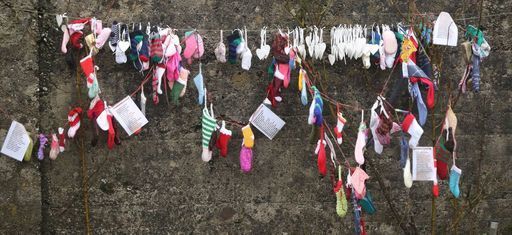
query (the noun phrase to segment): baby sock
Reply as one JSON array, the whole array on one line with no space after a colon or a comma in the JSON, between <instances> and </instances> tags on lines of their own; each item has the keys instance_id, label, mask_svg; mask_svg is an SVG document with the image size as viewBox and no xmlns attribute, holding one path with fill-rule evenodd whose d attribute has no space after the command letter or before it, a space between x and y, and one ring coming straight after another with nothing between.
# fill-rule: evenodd
<instances>
[{"instance_id":1,"label":"baby sock","mask_svg":"<svg viewBox=\"0 0 512 235\"><path fill-rule=\"evenodd\" d=\"M78 129L80 128L80 122L82 110L80 107L79 107L72 109L68 114L68 122L70 127L69 128L67 134L69 138L74 138Z\"/></svg>"},{"instance_id":2,"label":"baby sock","mask_svg":"<svg viewBox=\"0 0 512 235\"><path fill-rule=\"evenodd\" d=\"M450 177L449 184L450 190L455 197L458 198L459 198L460 194L459 186L459 182L461 174L461 168L460 170L457 166L453 165L450 171Z\"/></svg>"},{"instance_id":3,"label":"baby sock","mask_svg":"<svg viewBox=\"0 0 512 235\"><path fill-rule=\"evenodd\" d=\"M44 158L44 152L45 144L46 144L48 140L46 136L43 134L39 134L39 143L38 154L38 158L39 160L43 160Z\"/></svg>"},{"instance_id":4,"label":"baby sock","mask_svg":"<svg viewBox=\"0 0 512 235\"><path fill-rule=\"evenodd\" d=\"M66 25L61 25L61 28L63 32L63 36L61 44L61 52L63 53L67 53L67 45L70 39L69 31Z\"/></svg>"},{"instance_id":5,"label":"baby sock","mask_svg":"<svg viewBox=\"0 0 512 235\"><path fill-rule=\"evenodd\" d=\"M198 92L198 104L201 105L203 104L204 98L204 81L202 73L201 65L200 63L199 73L195 76L193 80Z\"/></svg>"},{"instance_id":6,"label":"baby sock","mask_svg":"<svg viewBox=\"0 0 512 235\"><path fill-rule=\"evenodd\" d=\"M375 110L379 104L380 103L378 99L373 105L371 109L370 128L373 138L374 145L374 149L377 154L381 154L383 150L383 146L378 139L377 136L376 130L379 125L379 116L376 112Z\"/></svg>"},{"instance_id":7,"label":"baby sock","mask_svg":"<svg viewBox=\"0 0 512 235\"><path fill-rule=\"evenodd\" d=\"M335 132L337 142L338 144L342 144L342 133L344 126L346 122L346 120L341 112L338 112L337 115L337 123L334 129L334 134Z\"/></svg>"},{"instance_id":8,"label":"baby sock","mask_svg":"<svg viewBox=\"0 0 512 235\"><path fill-rule=\"evenodd\" d=\"M368 138L367 133L367 129L365 124L363 123L365 122L361 122L359 128L358 136L357 139L354 152L356 161L359 165L363 165L365 160L364 159L363 151L366 144L367 138Z\"/></svg>"},{"instance_id":9,"label":"baby sock","mask_svg":"<svg viewBox=\"0 0 512 235\"><path fill-rule=\"evenodd\" d=\"M55 160L57 157L59 153L59 145L58 138L56 134L52 134L51 151L50 149L49 157L51 160Z\"/></svg>"},{"instance_id":10,"label":"baby sock","mask_svg":"<svg viewBox=\"0 0 512 235\"><path fill-rule=\"evenodd\" d=\"M248 173L252 170L252 166L253 154L252 149L247 147L243 144L240 153L240 166L243 173Z\"/></svg>"},{"instance_id":11,"label":"baby sock","mask_svg":"<svg viewBox=\"0 0 512 235\"><path fill-rule=\"evenodd\" d=\"M93 59L91 55L89 55L80 60L80 63L82 70L84 73L87 79L87 88L90 88L96 78Z\"/></svg>"},{"instance_id":12,"label":"baby sock","mask_svg":"<svg viewBox=\"0 0 512 235\"><path fill-rule=\"evenodd\" d=\"M150 53L151 61L154 63L159 63L163 58L163 52L162 41L159 33L157 32L152 32L150 36L151 43L150 50L151 48Z\"/></svg>"},{"instance_id":13,"label":"baby sock","mask_svg":"<svg viewBox=\"0 0 512 235\"><path fill-rule=\"evenodd\" d=\"M220 154L222 157L226 157L228 152L228 144L230 139L232 135L232 131L225 128L225 123L226 122L222 121L222 125L220 129L220 134L216 142L216 147L220 150Z\"/></svg>"},{"instance_id":14,"label":"baby sock","mask_svg":"<svg viewBox=\"0 0 512 235\"><path fill-rule=\"evenodd\" d=\"M111 34L111 29L109 28L103 28L100 33L97 37L95 43L96 48L101 49L109 38Z\"/></svg>"},{"instance_id":15,"label":"baby sock","mask_svg":"<svg viewBox=\"0 0 512 235\"><path fill-rule=\"evenodd\" d=\"M403 123L402 124L402 130L410 134L411 136L410 140L409 141L409 147L413 148L417 146L420 139L423 133L423 130L416 120L414 116L410 112L404 119Z\"/></svg>"},{"instance_id":16,"label":"baby sock","mask_svg":"<svg viewBox=\"0 0 512 235\"><path fill-rule=\"evenodd\" d=\"M33 141L31 137L29 137L29 146L28 146L26 151L24 155L23 161L29 162L31 159L32 154L33 150Z\"/></svg>"},{"instance_id":17,"label":"baby sock","mask_svg":"<svg viewBox=\"0 0 512 235\"><path fill-rule=\"evenodd\" d=\"M243 138L243 145L247 148L252 148L254 145L254 139L255 139L254 135L250 126L250 123L242 128Z\"/></svg>"},{"instance_id":18,"label":"baby sock","mask_svg":"<svg viewBox=\"0 0 512 235\"><path fill-rule=\"evenodd\" d=\"M58 128L59 140L59 150L60 152L64 152L65 150L65 142L66 142L64 133L64 129L61 127Z\"/></svg>"},{"instance_id":19,"label":"baby sock","mask_svg":"<svg viewBox=\"0 0 512 235\"><path fill-rule=\"evenodd\" d=\"M317 154L317 164L318 170L321 176L324 177L326 174L326 153L325 148L326 142L322 137L318 140L317 145L317 146L315 150L315 154ZM321 135L322 136L323 136L322 132Z\"/></svg>"},{"instance_id":20,"label":"baby sock","mask_svg":"<svg viewBox=\"0 0 512 235\"><path fill-rule=\"evenodd\" d=\"M153 69L152 84L153 92L152 96L153 102L155 105L159 103L159 99L157 91L158 87L158 79L157 70L159 69L155 69L154 71Z\"/></svg>"},{"instance_id":21,"label":"baby sock","mask_svg":"<svg viewBox=\"0 0 512 235\"><path fill-rule=\"evenodd\" d=\"M404 183L407 188L409 188L411 187L413 182L412 181L412 176L410 166L410 160L408 156L407 155L405 165L403 169L403 173Z\"/></svg>"}]
</instances>

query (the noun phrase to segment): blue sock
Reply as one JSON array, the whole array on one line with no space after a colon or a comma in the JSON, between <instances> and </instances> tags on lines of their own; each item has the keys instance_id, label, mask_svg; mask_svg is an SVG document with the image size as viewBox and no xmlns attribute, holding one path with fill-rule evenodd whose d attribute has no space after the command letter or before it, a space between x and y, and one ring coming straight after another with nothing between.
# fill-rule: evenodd
<instances>
[{"instance_id":1,"label":"blue sock","mask_svg":"<svg viewBox=\"0 0 512 235\"><path fill-rule=\"evenodd\" d=\"M457 167L454 165L453 165L450 171L449 188L453 195L457 198L460 196L459 183L460 178L461 174L461 170Z\"/></svg>"},{"instance_id":2,"label":"blue sock","mask_svg":"<svg viewBox=\"0 0 512 235\"><path fill-rule=\"evenodd\" d=\"M473 88L474 92L478 93L480 88L480 60L479 56L473 55L472 58L472 67L473 65L472 74L472 80Z\"/></svg>"},{"instance_id":3,"label":"blue sock","mask_svg":"<svg viewBox=\"0 0 512 235\"><path fill-rule=\"evenodd\" d=\"M402 132L402 135L400 139L400 147L401 151L400 156L400 167L403 168L405 167L407 158L408 156L408 152L409 148L408 141L404 134Z\"/></svg>"},{"instance_id":4,"label":"blue sock","mask_svg":"<svg viewBox=\"0 0 512 235\"><path fill-rule=\"evenodd\" d=\"M194 80L194 83L198 91L198 104L201 105L203 104L204 100L204 85L202 73L201 72L195 76L193 80Z\"/></svg>"},{"instance_id":5,"label":"blue sock","mask_svg":"<svg viewBox=\"0 0 512 235\"><path fill-rule=\"evenodd\" d=\"M419 123L422 127L425 123L427 118L428 111L424 102L419 88L418 83L414 83L412 88L411 90L413 94L411 95L416 99L419 117Z\"/></svg>"},{"instance_id":6,"label":"blue sock","mask_svg":"<svg viewBox=\"0 0 512 235\"><path fill-rule=\"evenodd\" d=\"M303 88L301 92L301 101L304 106L306 106L308 104L307 89L306 84L305 86L305 82L303 79Z\"/></svg>"}]
</instances>

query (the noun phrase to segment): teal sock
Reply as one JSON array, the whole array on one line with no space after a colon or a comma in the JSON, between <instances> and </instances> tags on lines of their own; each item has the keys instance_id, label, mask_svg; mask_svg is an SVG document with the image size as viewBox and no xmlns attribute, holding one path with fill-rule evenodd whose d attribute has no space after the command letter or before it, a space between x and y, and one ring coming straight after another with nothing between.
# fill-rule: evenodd
<instances>
[{"instance_id":1,"label":"teal sock","mask_svg":"<svg viewBox=\"0 0 512 235\"><path fill-rule=\"evenodd\" d=\"M450 172L449 186L450 190L455 197L457 198L460 196L459 183L460 178L461 174L461 168L460 170L457 166L453 165Z\"/></svg>"}]
</instances>

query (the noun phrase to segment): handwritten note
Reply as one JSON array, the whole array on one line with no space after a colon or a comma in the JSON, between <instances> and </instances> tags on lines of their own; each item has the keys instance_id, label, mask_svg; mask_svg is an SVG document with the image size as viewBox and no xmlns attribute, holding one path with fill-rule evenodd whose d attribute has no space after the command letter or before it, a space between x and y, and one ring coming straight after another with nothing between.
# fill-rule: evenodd
<instances>
[{"instance_id":1,"label":"handwritten note","mask_svg":"<svg viewBox=\"0 0 512 235\"><path fill-rule=\"evenodd\" d=\"M148 123L148 121L144 115L131 98L132 97L128 96L113 106L110 110L116 119L127 133L129 136L131 135Z\"/></svg>"},{"instance_id":2,"label":"handwritten note","mask_svg":"<svg viewBox=\"0 0 512 235\"><path fill-rule=\"evenodd\" d=\"M436 170L434 166L433 149L432 147L417 147L413 149L413 181L434 181L436 178Z\"/></svg>"},{"instance_id":3,"label":"handwritten note","mask_svg":"<svg viewBox=\"0 0 512 235\"><path fill-rule=\"evenodd\" d=\"M30 143L30 138L25 128L22 124L15 121L12 121L11 125L9 129L0 152L6 155L19 161L22 161L25 153Z\"/></svg>"},{"instance_id":4,"label":"handwritten note","mask_svg":"<svg viewBox=\"0 0 512 235\"><path fill-rule=\"evenodd\" d=\"M261 104L253 114L250 119L250 122L260 131L267 137L272 140L275 136L282 128L285 124L285 122L265 105Z\"/></svg>"}]
</instances>

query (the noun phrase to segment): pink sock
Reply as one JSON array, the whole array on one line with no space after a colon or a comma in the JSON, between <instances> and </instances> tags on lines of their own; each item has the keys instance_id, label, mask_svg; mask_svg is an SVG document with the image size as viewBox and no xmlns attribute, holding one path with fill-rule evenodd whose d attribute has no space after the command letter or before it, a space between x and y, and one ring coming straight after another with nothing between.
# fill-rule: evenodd
<instances>
[{"instance_id":1,"label":"pink sock","mask_svg":"<svg viewBox=\"0 0 512 235\"><path fill-rule=\"evenodd\" d=\"M61 46L61 52L63 53L67 53L67 45L70 39L69 32L66 25L62 25L61 28L63 31L63 36Z\"/></svg>"},{"instance_id":2,"label":"pink sock","mask_svg":"<svg viewBox=\"0 0 512 235\"><path fill-rule=\"evenodd\" d=\"M363 123L365 122L361 122L359 128L359 130L354 152L355 156L356 162L360 165L364 164L364 157L363 150L366 144L367 138L368 138L367 133L367 129L365 124Z\"/></svg>"},{"instance_id":3,"label":"pink sock","mask_svg":"<svg viewBox=\"0 0 512 235\"><path fill-rule=\"evenodd\" d=\"M104 28L97 37L96 40L96 48L102 48L103 46L109 38L111 33L111 29L109 28Z\"/></svg>"}]
</instances>

